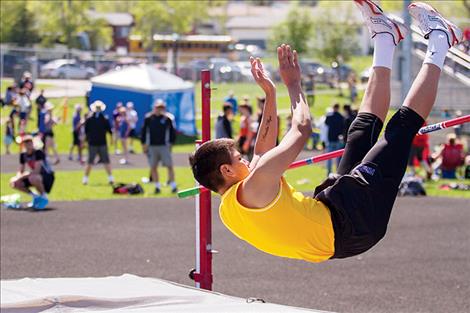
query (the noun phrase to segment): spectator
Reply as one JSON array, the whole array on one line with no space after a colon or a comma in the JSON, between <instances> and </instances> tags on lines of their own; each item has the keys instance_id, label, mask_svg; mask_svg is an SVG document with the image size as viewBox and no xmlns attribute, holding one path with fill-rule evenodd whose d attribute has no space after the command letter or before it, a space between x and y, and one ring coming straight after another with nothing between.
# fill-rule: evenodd
<instances>
[{"instance_id":1,"label":"spectator","mask_svg":"<svg viewBox=\"0 0 470 313\"><path fill-rule=\"evenodd\" d=\"M59 157L54 137L53 127L57 124L57 122L53 115L53 106L50 102L46 102L43 109L44 113L44 120L41 124L41 127L39 129L40 133L41 133L44 144L44 152L47 158L48 154L49 156L49 151L52 150L55 157L55 165L60 162L60 157Z\"/></svg>"},{"instance_id":2,"label":"spectator","mask_svg":"<svg viewBox=\"0 0 470 313\"><path fill-rule=\"evenodd\" d=\"M470 27L465 27L463 33L463 41L461 45L463 46L462 49L465 53L469 54L470 50Z\"/></svg>"},{"instance_id":3,"label":"spectator","mask_svg":"<svg viewBox=\"0 0 470 313\"><path fill-rule=\"evenodd\" d=\"M248 95L247 95L243 96L243 97L241 105L250 106L251 108L250 100Z\"/></svg>"},{"instance_id":4,"label":"spectator","mask_svg":"<svg viewBox=\"0 0 470 313\"><path fill-rule=\"evenodd\" d=\"M37 209L44 209L48 203L47 193L51 191L54 181L54 173L52 169L48 164L47 160L43 151L34 149L32 136L27 135L22 138L22 144L24 145L25 151L20 154L20 166L19 171L16 176L11 179L10 182L11 187L18 190L26 193L32 196L33 200L30 206ZM36 194L31 191L31 187L35 188L40 195ZM30 166L31 172L26 171L26 165Z\"/></svg>"},{"instance_id":5,"label":"spectator","mask_svg":"<svg viewBox=\"0 0 470 313\"><path fill-rule=\"evenodd\" d=\"M10 146L13 142L15 137L14 132L14 122L12 118L8 118L8 119L5 126L5 135L4 140L5 150L6 154L10 154Z\"/></svg>"},{"instance_id":6,"label":"spectator","mask_svg":"<svg viewBox=\"0 0 470 313\"><path fill-rule=\"evenodd\" d=\"M119 155L121 153L119 149L118 150L119 134L119 121L118 121L120 114L120 110L123 106L123 102L117 102L112 114L113 118L112 123L113 126L112 137L114 149L114 153L115 155Z\"/></svg>"},{"instance_id":7,"label":"spectator","mask_svg":"<svg viewBox=\"0 0 470 313\"><path fill-rule=\"evenodd\" d=\"M408 162L408 165L411 169L413 175L416 175L415 163L415 159L418 161L422 168L426 171L426 175L427 179L430 179L432 175L432 171L428 163L426 158L424 157L424 153L429 147L429 134L424 134L422 135L416 135L413 139ZM423 126L427 125L425 123Z\"/></svg>"},{"instance_id":8,"label":"spectator","mask_svg":"<svg viewBox=\"0 0 470 313\"><path fill-rule=\"evenodd\" d=\"M72 131L73 139L72 144L70 148L69 155L69 160L72 161L73 159L73 151L74 147L77 147L77 159L81 164L85 163L82 157L83 142L84 138L84 130L83 126L84 124L84 120L81 115L82 109L82 104L75 104L75 111L73 115L72 122Z\"/></svg>"},{"instance_id":9,"label":"spectator","mask_svg":"<svg viewBox=\"0 0 470 313\"><path fill-rule=\"evenodd\" d=\"M19 125L18 127L21 135L22 132L23 134L26 129L30 111L31 111L31 103L27 95L27 91L24 87L23 89L20 89L18 100L19 110Z\"/></svg>"},{"instance_id":10,"label":"spectator","mask_svg":"<svg viewBox=\"0 0 470 313\"><path fill-rule=\"evenodd\" d=\"M319 150L318 146L320 142L320 130L318 126L318 122L317 122L312 119L312 135L311 133L312 145L311 150ZM308 150L308 143L306 147Z\"/></svg>"},{"instance_id":11,"label":"spectator","mask_svg":"<svg viewBox=\"0 0 470 313\"><path fill-rule=\"evenodd\" d=\"M219 115L217 119L215 127L216 139L223 138L233 138L232 135L232 122L233 114L232 105L228 102L226 102L223 106L223 114Z\"/></svg>"},{"instance_id":12,"label":"spectator","mask_svg":"<svg viewBox=\"0 0 470 313\"><path fill-rule=\"evenodd\" d=\"M441 163L440 167L441 171L441 177L447 179L456 179L456 171L458 167L462 165L465 157L462 144L457 143L455 134L451 133L447 135L447 141L441 148L433 157L435 159L441 158Z\"/></svg>"},{"instance_id":13,"label":"spectator","mask_svg":"<svg viewBox=\"0 0 470 313\"><path fill-rule=\"evenodd\" d=\"M470 155L468 155L465 157L465 161L464 178L466 179L470 179Z\"/></svg>"},{"instance_id":14,"label":"spectator","mask_svg":"<svg viewBox=\"0 0 470 313\"><path fill-rule=\"evenodd\" d=\"M326 111L325 115L324 115L321 117L316 125L319 129L320 135L320 141L322 148L321 150L325 150L328 144L328 127L325 122L326 118L326 117L331 110L329 107Z\"/></svg>"},{"instance_id":15,"label":"spectator","mask_svg":"<svg viewBox=\"0 0 470 313\"><path fill-rule=\"evenodd\" d=\"M231 104L232 106L233 114L235 114L235 116L238 112L238 103L237 99L234 95L234 94L233 90L230 90L228 95L224 100L224 102L227 102Z\"/></svg>"},{"instance_id":16,"label":"spectator","mask_svg":"<svg viewBox=\"0 0 470 313\"><path fill-rule=\"evenodd\" d=\"M90 105L90 108L92 112L85 121L85 133L88 144L88 158L84 176L82 180L83 185L87 185L89 180L89 176L97 154L99 157L99 162L103 163L108 176L108 183L113 185L114 181L112 174L107 144L106 135L107 133L111 133L111 127L108 119L103 113L106 107L102 101L97 100Z\"/></svg>"},{"instance_id":17,"label":"spectator","mask_svg":"<svg viewBox=\"0 0 470 313\"><path fill-rule=\"evenodd\" d=\"M18 96L16 92L16 86L14 85L12 86L8 86L6 92L4 101L5 103L5 105L14 105L16 101L17 96Z\"/></svg>"},{"instance_id":18,"label":"spectator","mask_svg":"<svg viewBox=\"0 0 470 313\"><path fill-rule=\"evenodd\" d=\"M47 100L47 99L44 95L44 91L43 88L40 92L39 96L35 99L35 102L37 106L37 126L39 129L39 116L42 109L44 109L44 105L46 104Z\"/></svg>"},{"instance_id":19,"label":"spectator","mask_svg":"<svg viewBox=\"0 0 470 313\"><path fill-rule=\"evenodd\" d=\"M152 180L155 185L155 193L158 194L161 192L161 186L159 181L158 166L160 162L168 169L168 179L172 193L177 193L177 186L175 180L175 176L171 152L171 147L174 143L176 138L176 132L172 121L166 113L166 106L162 99L158 99L155 103L152 111L146 115L141 132L141 141L143 148L143 150L147 155L151 173Z\"/></svg>"},{"instance_id":20,"label":"spectator","mask_svg":"<svg viewBox=\"0 0 470 313\"><path fill-rule=\"evenodd\" d=\"M137 138L136 128L138 120L138 115L135 109L134 110L134 106L133 102L127 102L126 106L127 108L127 119L129 127L129 132L128 136L129 140L129 153L134 154L133 143L134 138Z\"/></svg>"},{"instance_id":21,"label":"spectator","mask_svg":"<svg viewBox=\"0 0 470 313\"><path fill-rule=\"evenodd\" d=\"M122 148L123 150L123 158L120 159L120 164L128 164L128 140L130 133L131 129L131 125L129 119L128 111L125 107L121 107L119 111L119 115L117 119L118 124L119 126L118 130Z\"/></svg>"},{"instance_id":22,"label":"spectator","mask_svg":"<svg viewBox=\"0 0 470 313\"><path fill-rule=\"evenodd\" d=\"M352 72L349 76L347 81L350 94L350 100L353 105L355 104L358 95L357 88L357 79L355 73Z\"/></svg>"},{"instance_id":23,"label":"spectator","mask_svg":"<svg viewBox=\"0 0 470 313\"><path fill-rule=\"evenodd\" d=\"M328 135L327 152L331 152L343 148L343 142L342 138L344 131L344 118L339 112L340 105L336 103L333 106L332 112L328 113L325 120L325 123L328 127ZM332 172L332 161L330 158L327 162L327 176ZM338 167L340 162L340 158L336 158L336 167Z\"/></svg>"},{"instance_id":24,"label":"spectator","mask_svg":"<svg viewBox=\"0 0 470 313\"><path fill-rule=\"evenodd\" d=\"M309 107L313 107L315 98L314 94L315 92L315 76L312 72L307 75L307 79L306 79L302 81L304 86L305 94L307 98L307 102L309 106Z\"/></svg>"},{"instance_id":25,"label":"spectator","mask_svg":"<svg viewBox=\"0 0 470 313\"><path fill-rule=\"evenodd\" d=\"M11 120L13 124L13 129L15 126L15 117L18 117L19 114L17 109L14 105L11 111L8 116L8 120L9 119Z\"/></svg>"},{"instance_id":26,"label":"spectator","mask_svg":"<svg viewBox=\"0 0 470 313\"><path fill-rule=\"evenodd\" d=\"M29 98L34 88L34 83L30 72L26 71L27 72L24 72L21 81L20 79L19 88L21 89L25 89L25 92L28 97Z\"/></svg>"},{"instance_id":27,"label":"spectator","mask_svg":"<svg viewBox=\"0 0 470 313\"><path fill-rule=\"evenodd\" d=\"M456 136L457 139L460 139L462 135L463 124L459 124L459 125L454 126L454 132ZM458 118L462 116L462 111L458 110L455 113L455 118Z\"/></svg>"},{"instance_id":28,"label":"spectator","mask_svg":"<svg viewBox=\"0 0 470 313\"><path fill-rule=\"evenodd\" d=\"M251 115L252 117L252 107L248 103L247 98L245 98L243 103L240 106L240 112L241 116L240 119L240 130L239 135L237 140L238 148L242 154L246 156L250 159L252 150L252 142L254 138L254 133L251 128L252 120Z\"/></svg>"},{"instance_id":29,"label":"spectator","mask_svg":"<svg viewBox=\"0 0 470 313\"><path fill-rule=\"evenodd\" d=\"M345 144L347 141L347 139L349 128L352 122L353 122L357 115L357 112L352 110L351 105L347 104L345 104L344 106L343 104L344 119L344 123L343 140Z\"/></svg>"}]
</instances>

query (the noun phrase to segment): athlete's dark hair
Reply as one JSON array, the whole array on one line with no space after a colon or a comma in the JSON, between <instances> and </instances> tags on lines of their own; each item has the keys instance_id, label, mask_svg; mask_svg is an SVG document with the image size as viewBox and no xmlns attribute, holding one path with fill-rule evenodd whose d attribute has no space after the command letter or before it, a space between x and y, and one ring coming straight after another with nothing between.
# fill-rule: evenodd
<instances>
[{"instance_id":1,"label":"athlete's dark hair","mask_svg":"<svg viewBox=\"0 0 470 313\"><path fill-rule=\"evenodd\" d=\"M201 185L215 192L217 192L219 188L223 186L225 182L224 178L220 170L220 166L224 164L232 164L231 155L232 149L235 149L235 140L224 138L208 141L203 144L194 152L189 156L189 160L194 177Z\"/></svg>"}]
</instances>

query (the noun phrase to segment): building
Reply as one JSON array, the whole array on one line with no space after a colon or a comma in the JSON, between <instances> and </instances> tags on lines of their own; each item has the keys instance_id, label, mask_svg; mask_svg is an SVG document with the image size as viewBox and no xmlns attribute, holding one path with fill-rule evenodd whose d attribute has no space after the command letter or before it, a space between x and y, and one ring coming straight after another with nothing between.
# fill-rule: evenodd
<instances>
[{"instance_id":1,"label":"building","mask_svg":"<svg viewBox=\"0 0 470 313\"><path fill-rule=\"evenodd\" d=\"M102 19L106 20L109 26L112 27L113 32L112 39L112 45L110 50L122 55L126 55L129 50L129 39L131 32L132 27L135 25L133 15L129 13L121 12L117 12L105 13L93 11L89 11L90 18L95 19Z\"/></svg>"},{"instance_id":2,"label":"building","mask_svg":"<svg viewBox=\"0 0 470 313\"><path fill-rule=\"evenodd\" d=\"M226 6L211 8L209 15L213 17L217 17L224 16L226 21L224 27L226 34L232 37L235 41L246 44L254 44L264 48L266 47L273 28L285 19L289 11L290 2L275 2L270 6L255 6L246 2L228 2ZM347 22L358 29L358 42L362 53L365 54L369 52L370 48L370 36L363 22L360 12L353 7L354 3L344 3L334 2L332 3L323 3L317 6L304 6L303 8L310 11L313 18L320 16L333 8L330 6L335 6L335 20L331 22L343 23ZM338 6L342 6L343 9L338 10Z\"/></svg>"}]
</instances>

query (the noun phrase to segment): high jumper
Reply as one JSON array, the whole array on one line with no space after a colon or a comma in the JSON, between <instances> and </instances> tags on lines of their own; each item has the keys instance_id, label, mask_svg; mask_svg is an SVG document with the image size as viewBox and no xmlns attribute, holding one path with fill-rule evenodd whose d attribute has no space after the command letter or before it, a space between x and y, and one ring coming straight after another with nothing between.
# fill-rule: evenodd
<instances>
[{"instance_id":1,"label":"high jumper","mask_svg":"<svg viewBox=\"0 0 470 313\"><path fill-rule=\"evenodd\" d=\"M314 198L307 197L290 186L283 177L284 173L302 150L311 133L311 121L310 112L301 85L301 74L296 51L284 44L277 48L281 77L288 90L291 103L292 127L276 147L277 128L276 87L265 73L261 60L251 58L252 73L255 80L266 94L266 101L252 161L245 161L236 149L234 141L229 139L212 140L201 145L189 158L194 176L200 184L222 196L219 212L224 225L238 237L265 252L278 256L314 262L322 262L330 259L351 257L369 250L384 237L400 183L405 173L412 140L428 116L434 104L440 75L448 49L462 40L462 32L433 8L425 3L412 3L408 8L413 18L417 20L425 38L429 39L427 52L423 64L402 105L387 124L382 138L378 140L390 103L390 83L394 49L407 34L409 30L403 24L385 15L378 5L369 0L355 0L371 33L374 43L373 69L357 117L349 129L347 141L337 175L327 179L315 189Z\"/></svg>"}]
</instances>

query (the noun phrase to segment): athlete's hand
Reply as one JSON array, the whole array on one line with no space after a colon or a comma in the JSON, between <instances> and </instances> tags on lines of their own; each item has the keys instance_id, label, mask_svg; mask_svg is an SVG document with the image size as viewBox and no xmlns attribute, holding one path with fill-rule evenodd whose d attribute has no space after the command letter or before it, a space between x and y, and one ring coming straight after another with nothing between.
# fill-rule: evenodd
<instances>
[{"instance_id":1,"label":"athlete's hand","mask_svg":"<svg viewBox=\"0 0 470 313\"><path fill-rule=\"evenodd\" d=\"M256 82L263 90L266 94L271 93L275 91L275 86L271 79L269 77L265 70L261 61L259 58L250 57L251 69L252 74Z\"/></svg>"},{"instance_id":2,"label":"athlete's hand","mask_svg":"<svg viewBox=\"0 0 470 313\"><path fill-rule=\"evenodd\" d=\"M288 87L296 85L300 86L301 82L301 72L300 67L298 61L298 56L296 50L292 51L289 45L282 44L281 46L277 48L280 75L285 85Z\"/></svg>"}]
</instances>

